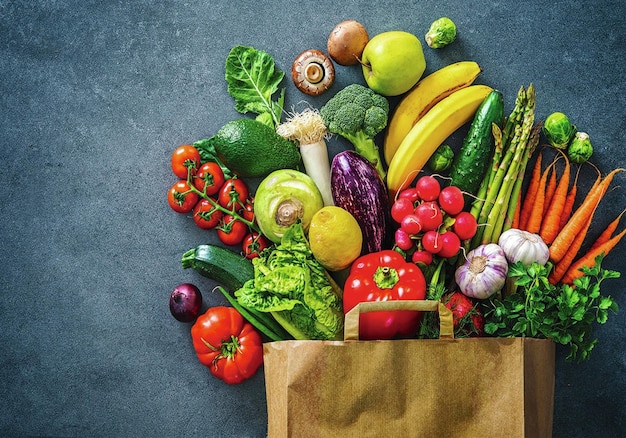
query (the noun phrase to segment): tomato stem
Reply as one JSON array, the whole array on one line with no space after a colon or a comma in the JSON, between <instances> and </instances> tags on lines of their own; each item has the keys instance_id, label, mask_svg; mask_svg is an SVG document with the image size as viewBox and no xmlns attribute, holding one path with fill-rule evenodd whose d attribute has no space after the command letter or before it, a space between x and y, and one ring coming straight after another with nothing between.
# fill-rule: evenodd
<instances>
[{"instance_id":1,"label":"tomato stem","mask_svg":"<svg viewBox=\"0 0 626 438\"><path fill-rule=\"evenodd\" d=\"M195 193L204 199L208 200L212 204L214 208L223 212L223 213L232 215L236 220L240 221L245 224L251 229L260 233L261 231L257 224L244 218L244 217L240 215L233 209L233 210L226 208L221 205L214 199L210 196L206 194L206 184L202 191L198 190L192 183L192 178L191 173L188 178L188 185L190 188L190 190L181 194L183 197L188 193Z\"/></svg>"}]
</instances>

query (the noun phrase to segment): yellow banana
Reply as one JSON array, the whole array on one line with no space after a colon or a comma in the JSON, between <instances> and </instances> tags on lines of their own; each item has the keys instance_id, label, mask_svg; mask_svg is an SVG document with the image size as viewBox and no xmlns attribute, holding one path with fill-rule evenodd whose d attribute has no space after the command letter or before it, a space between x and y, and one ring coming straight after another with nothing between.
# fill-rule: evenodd
<instances>
[{"instance_id":1,"label":"yellow banana","mask_svg":"<svg viewBox=\"0 0 626 438\"><path fill-rule=\"evenodd\" d=\"M384 141L384 157L388 165L403 139L417 121L423 117L435 104L456 91L471 85L480 73L481 69L475 61L461 61L446 66L421 79L414 88L408 92L395 109L389 122Z\"/></svg>"},{"instance_id":2,"label":"yellow banana","mask_svg":"<svg viewBox=\"0 0 626 438\"><path fill-rule=\"evenodd\" d=\"M389 165L386 182L392 200L397 193L410 185L412 181L440 145L454 132L473 118L478 108L487 95L492 91L491 87L484 85L472 85L456 91L433 106L411 129L399 146Z\"/></svg>"}]
</instances>

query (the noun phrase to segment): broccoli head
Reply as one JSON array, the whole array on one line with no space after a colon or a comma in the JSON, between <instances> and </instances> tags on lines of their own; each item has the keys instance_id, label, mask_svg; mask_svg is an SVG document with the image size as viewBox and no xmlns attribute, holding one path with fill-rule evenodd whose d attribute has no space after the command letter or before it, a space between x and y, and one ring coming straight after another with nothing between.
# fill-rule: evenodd
<instances>
[{"instance_id":1,"label":"broccoli head","mask_svg":"<svg viewBox=\"0 0 626 438\"><path fill-rule=\"evenodd\" d=\"M374 143L374 137L388 125L389 103L385 97L376 93L369 88L359 84L351 84L339 91L320 109L320 113L327 127L329 132L342 136L352 143L356 151L369 160L375 166L384 181L386 174L382 162L378 146Z\"/></svg>"}]
</instances>

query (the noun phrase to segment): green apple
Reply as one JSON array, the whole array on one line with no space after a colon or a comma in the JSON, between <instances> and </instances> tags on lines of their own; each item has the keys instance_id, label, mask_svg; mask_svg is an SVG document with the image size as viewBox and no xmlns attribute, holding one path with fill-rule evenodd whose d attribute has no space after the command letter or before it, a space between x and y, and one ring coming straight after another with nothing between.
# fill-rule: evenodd
<instances>
[{"instance_id":1,"label":"green apple","mask_svg":"<svg viewBox=\"0 0 626 438\"><path fill-rule=\"evenodd\" d=\"M378 34L369 40L363 51L361 58L362 69L366 83L375 92L384 96L395 96L405 93L415 85L424 73L426 65L422 45L418 37L410 33L402 31L388 31Z\"/></svg>"}]
</instances>

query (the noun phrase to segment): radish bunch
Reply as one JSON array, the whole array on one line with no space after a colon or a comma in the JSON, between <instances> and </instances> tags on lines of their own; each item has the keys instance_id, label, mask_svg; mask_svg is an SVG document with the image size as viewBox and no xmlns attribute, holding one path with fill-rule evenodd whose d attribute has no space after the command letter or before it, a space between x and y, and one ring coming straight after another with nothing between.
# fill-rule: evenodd
<instances>
[{"instance_id":1,"label":"radish bunch","mask_svg":"<svg viewBox=\"0 0 626 438\"><path fill-rule=\"evenodd\" d=\"M435 255L442 258L450 258L456 256L461 248L462 242L473 237L477 229L477 221L469 211L464 211L465 201L462 191L457 186L447 186L442 188L438 179L430 175L419 177L414 186L405 189L399 193L391 208L391 215L393 219L399 226L395 232L395 246L409 255L413 262L429 265Z\"/></svg>"}]
</instances>

